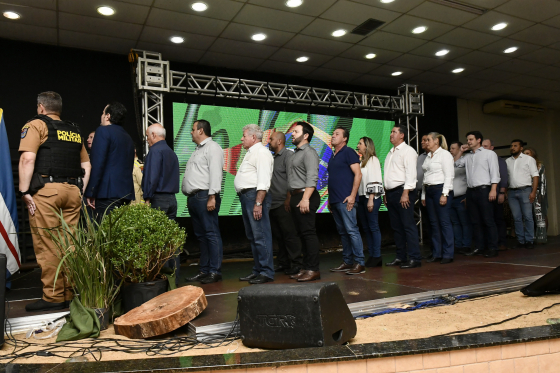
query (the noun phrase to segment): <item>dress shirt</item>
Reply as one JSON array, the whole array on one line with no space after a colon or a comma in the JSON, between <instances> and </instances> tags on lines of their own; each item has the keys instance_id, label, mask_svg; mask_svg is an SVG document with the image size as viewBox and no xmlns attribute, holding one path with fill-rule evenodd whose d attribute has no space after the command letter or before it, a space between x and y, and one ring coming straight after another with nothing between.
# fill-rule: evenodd
<instances>
[{"instance_id":1,"label":"dress shirt","mask_svg":"<svg viewBox=\"0 0 560 373\"><path fill-rule=\"evenodd\" d=\"M362 176L359 188L358 195L361 196L367 196L367 184L377 182L382 184L382 177L381 168L379 160L376 156L370 157L365 166L366 167L361 168ZM377 195L376 198L380 198Z\"/></svg>"},{"instance_id":2,"label":"dress shirt","mask_svg":"<svg viewBox=\"0 0 560 373\"><path fill-rule=\"evenodd\" d=\"M500 182L499 167L497 154L493 151L479 147L475 152L466 154L455 162L455 167L462 167L466 168L467 182L467 186L470 188L486 185L497 184Z\"/></svg>"},{"instance_id":3,"label":"dress shirt","mask_svg":"<svg viewBox=\"0 0 560 373\"><path fill-rule=\"evenodd\" d=\"M288 183L290 190L302 189L309 187L315 188L317 187L320 159L315 149L308 144L305 144L295 149L294 156L289 159L288 166Z\"/></svg>"},{"instance_id":4,"label":"dress shirt","mask_svg":"<svg viewBox=\"0 0 560 373\"><path fill-rule=\"evenodd\" d=\"M182 192L187 195L200 190L208 190L208 195L216 195L220 193L223 176L224 158L224 154L220 145L213 141L210 136L198 145L187 163L182 184Z\"/></svg>"},{"instance_id":5,"label":"dress shirt","mask_svg":"<svg viewBox=\"0 0 560 373\"><path fill-rule=\"evenodd\" d=\"M453 157L450 152L440 147L434 152L428 154L422 166L424 173L423 187L422 194L422 199L425 199L425 187L428 185L434 185L443 184L443 194L447 194L453 190L453 181L455 172L454 169L454 162Z\"/></svg>"},{"instance_id":6,"label":"dress shirt","mask_svg":"<svg viewBox=\"0 0 560 373\"><path fill-rule=\"evenodd\" d=\"M260 141L249 148L238 170L234 180L234 185L236 192L240 192L244 189L255 188L258 190L268 191L270 187L273 170L274 161L271 153Z\"/></svg>"},{"instance_id":7,"label":"dress shirt","mask_svg":"<svg viewBox=\"0 0 560 373\"><path fill-rule=\"evenodd\" d=\"M284 147L278 152L274 154L274 164L272 178L271 180L270 193L272 197L271 209L274 209L283 205L287 197L288 188L287 169L288 160L295 155L293 151Z\"/></svg>"},{"instance_id":8,"label":"dress shirt","mask_svg":"<svg viewBox=\"0 0 560 373\"><path fill-rule=\"evenodd\" d=\"M509 188L520 188L530 186L532 186L532 177L538 177L539 175L535 159L522 153L521 152L517 158L511 157L506 160L508 176L509 176Z\"/></svg>"},{"instance_id":9,"label":"dress shirt","mask_svg":"<svg viewBox=\"0 0 560 373\"><path fill-rule=\"evenodd\" d=\"M498 163L499 167L500 181L497 186L498 190L498 191L502 188L507 189L508 185L508 176L507 165L504 159L498 156Z\"/></svg>"},{"instance_id":10,"label":"dress shirt","mask_svg":"<svg viewBox=\"0 0 560 373\"><path fill-rule=\"evenodd\" d=\"M384 169L385 173L384 177L385 188L389 190L404 185L404 189L412 190L416 188L417 176L417 172L416 168L418 155L414 149L405 143L404 142L396 147L391 148L390 152L386 156Z\"/></svg>"},{"instance_id":11,"label":"dress shirt","mask_svg":"<svg viewBox=\"0 0 560 373\"><path fill-rule=\"evenodd\" d=\"M453 184L454 198L461 196L466 194L467 188L467 181L466 170L464 167L460 167L454 166L455 175L453 180Z\"/></svg>"},{"instance_id":12,"label":"dress shirt","mask_svg":"<svg viewBox=\"0 0 560 373\"><path fill-rule=\"evenodd\" d=\"M427 156L427 152L421 153L423 154L418 155L417 164L417 177L416 190L421 190L423 186L424 171L422 167L425 160Z\"/></svg>"},{"instance_id":13,"label":"dress shirt","mask_svg":"<svg viewBox=\"0 0 560 373\"><path fill-rule=\"evenodd\" d=\"M178 158L174 152L167 144L165 140L160 140L151 146L145 161L144 168L144 172L142 180L142 189L144 199L152 198L155 193L179 193L179 179L180 175Z\"/></svg>"}]
</instances>

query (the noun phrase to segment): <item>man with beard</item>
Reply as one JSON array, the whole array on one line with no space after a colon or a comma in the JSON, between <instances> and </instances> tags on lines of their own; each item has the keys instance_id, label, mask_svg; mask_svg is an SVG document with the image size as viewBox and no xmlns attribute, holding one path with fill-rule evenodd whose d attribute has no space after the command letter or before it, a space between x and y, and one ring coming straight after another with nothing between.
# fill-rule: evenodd
<instances>
[{"instance_id":1,"label":"man with beard","mask_svg":"<svg viewBox=\"0 0 560 373\"><path fill-rule=\"evenodd\" d=\"M514 220L515 231L518 242L517 247L523 247L530 249L534 249L534 226L532 208L536 195L539 182L539 174L536 162L534 158L527 155L523 154L523 140L516 139L511 142L510 152L512 156L506 160L508 174L509 178L508 199L509 204Z\"/></svg>"},{"instance_id":2,"label":"man with beard","mask_svg":"<svg viewBox=\"0 0 560 373\"><path fill-rule=\"evenodd\" d=\"M308 122L301 121L296 123L292 133L292 143L297 147L294 154L288 162L288 186L291 194L290 205L291 210L298 234L301 240L303 256L303 268L296 274L289 277L302 282L320 279L319 264L319 241L316 233L315 216L320 204L320 196L316 189L319 167L319 157L316 151L310 145L314 132L313 128Z\"/></svg>"}]
</instances>

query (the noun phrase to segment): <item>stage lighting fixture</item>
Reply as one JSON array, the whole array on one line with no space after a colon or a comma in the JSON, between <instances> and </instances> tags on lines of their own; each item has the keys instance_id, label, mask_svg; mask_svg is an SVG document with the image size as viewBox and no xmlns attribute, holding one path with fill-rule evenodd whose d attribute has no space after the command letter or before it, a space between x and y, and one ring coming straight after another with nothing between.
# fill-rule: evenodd
<instances>
[{"instance_id":1,"label":"stage lighting fixture","mask_svg":"<svg viewBox=\"0 0 560 373\"><path fill-rule=\"evenodd\" d=\"M286 6L293 8L301 6L303 4L303 0L289 0L285 2Z\"/></svg>"},{"instance_id":2,"label":"stage lighting fixture","mask_svg":"<svg viewBox=\"0 0 560 373\"><path fill-rule=\"evenodd\" d=\"M305 62L309 60L309 58L304 56L300 57L295 60L298 62Z\"/></svg>"},{"instance_id":3,"label":"stage lighting fixture","mask_svg":"<svg viewBox=\"0 0 560 373\"><path fill-rule=\"evenodd\" d=\"M3 16L7 18L12 20L16 20L22 17L18 13L11 11L7 11L3 13Z\"/></svg>"},{"instance_id":4,"label":"stage lighting fixture","mask_svg":"<svg viewBox=\"0 0 560 373\"><path fill-rule=\"evenodd\" d=\"M511 47L506 49L502 52L507 53L512 53L514 52L519 48L515 47Z\"/></svg>"},{"instance_id":5,"label":"stage lighting fixture","mask_svg":"<svg viewBox=\"0 0 560 373\"><path fill-rule=\"evenodd\" d=\"M265 39L266 39L267 36L265 34L261 33L258 33L251 36L251 39L255 41L261 41Z\"/></svg>"},{"instance_id":6,"label":"stage lighting fixture","mask_svg":"<svg viewBox=\"0 0 560 373\"><path fill-rule=\"evenodd\" d=\"M398 71L394 72L390 75L394 76L398 76L402 74L402 73L401 71Z\"/></svg>"},{"instance_id":7,"label":"stage lighting fixture","mask_svg":"<svg viewBox=\"0 0 560 373\"><path fill-rule=\"evenodd\" d=\"M503 22L501 23L499 23L493 26L491 29L492 30L496 31L501 30L507 27L508 24Z\"/></svg>"},{"instance_id":8,"label":"stage lighting fixture","mask_svg":"<svg viewBox=\"0 0 560 373\"><path fill-rule=\"evenodd\" d=\"M208 5L206 3L202 2L196 2L192 4L191 7L194 11L200 12L204 11L208 9Z\"/></svg>"},{"instance_id":9,"label":"stage lighting fixture","mask_svg":"<svg viewBox=\"0 0 560 373\"><path fill-rule=\"evenodd\" d=\"M445 49L443 49L441 50L436 52L435 55L438 56L443 56L449 53L449 50Z\"/></svg>"},{"instance_id":10,"label":"stage lighting fixture","mask_svg":"<svg viewBox=\"0 0 560 373\"><path fill-rule=\"evenodd\" d=\"M370 59L372 59L376 57L376 54L372 53L370 53L366 55L365 58Z\"/></svg>"},{"instance_id":11,"label":"stage lighting fixture","mask_svg":"<svg viewBox=\"0 0 560 373\"><path fill-rule=\"evenodd\" d=\"M452 73L460 73L464 71L464 68L459 68L452 70Z\"/></svg>"},{"instance_id":12,"label":"stage lighting fixture","mask_svg":"<svg viewBox=\"0 0 560 373\"><path fill-rule=\"evenodd\" d=\"M179 36L174 36L170 38L170 41L174 43L179 44L184 42L184 38Z\"/></svg>"},{"instance_id":13,"label":"stage lighting fixture","mask_svg":"<svg viewBox=\"0 0 560 373\"><path fill-rule=\"evenodd\" d=\"M412 30L412 33L417 34L419 34L425 32L427 29L427 27L423 26L419 26L421 27L417 27Z\"/></svg>"},{"instance_id":14,"label":"stage lighting fixture","mask_svg":"<svg viewBox=\"0 0 560 373\"><path fill-rule=\"evenodd\" d=\"M337 30L333 32L332 31L332 36L336 37L340 37L346 34L347 32L347 31L343 29L338 29L340 30Z\"/></svg>"},{"instance_id":15,"label":"stage lighting fixture","mask_svg":"<svg viewBox=\"0 0 560 373\"><path fill-rule=\"evenodd\" d=\"M97 8L98 13L105 16L110 16L114 14L115 14L115 10L112 8L108 6L101 6Z\"/></svg>"}]
</instances>

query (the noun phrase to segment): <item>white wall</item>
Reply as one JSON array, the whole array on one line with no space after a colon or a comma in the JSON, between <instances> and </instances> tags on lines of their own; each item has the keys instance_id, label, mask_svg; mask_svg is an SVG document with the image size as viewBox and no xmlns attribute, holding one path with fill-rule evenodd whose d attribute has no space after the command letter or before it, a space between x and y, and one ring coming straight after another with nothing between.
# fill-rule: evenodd
<instances>
[{"instance_id":1,"label":"white wall","mask_svg":"<svg viewBox=\"0 0 560 373\"><path fill-rule=\"evenodd\" d=\"M560 163L560 116L558 112L551 110L532 118L523 119L484 114L482 110L482 102L458 99L457 103L458 107L459 141L465 142L465 135L468 131L475 130L481 131L485 137L494 140L494 146L509 145L512 139L519 138L538 151L540 160L545 164L548 184L548 199L549 203L548 218L549 224L548 235L560 235L558 216L560 209L560 193L557 182L560 178L560 171L556 171ZM509 155L509 149L497 150L499 155Z\"/></svg>"}]
</instances>

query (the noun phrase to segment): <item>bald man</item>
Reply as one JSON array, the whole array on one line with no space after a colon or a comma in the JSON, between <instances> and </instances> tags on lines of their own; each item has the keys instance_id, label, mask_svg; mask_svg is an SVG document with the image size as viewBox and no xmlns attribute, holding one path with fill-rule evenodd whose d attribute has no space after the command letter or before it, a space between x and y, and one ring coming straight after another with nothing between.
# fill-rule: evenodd
<instances>
[{"instance_id":1,"label":"bald man","mask_svg":"<svg viewBox=\"0 0 560 373\"><path fill-rule=\"evenodd\" d=\"M279 250L277 256L278 263L274 268L277 273L283 271L286 275L297 274L303 266L301 252L301 242L298 236L290 211L290 199L291 195L288 191L287 170L288 161L295 153L291 150L285 148L285 134L278 131L271 134L269 141L270 150L274 152L274 165L270 191L272 198L271 208L269 213L271 224L273 238L277 242Z\"/></svg>"}]
</instances>

